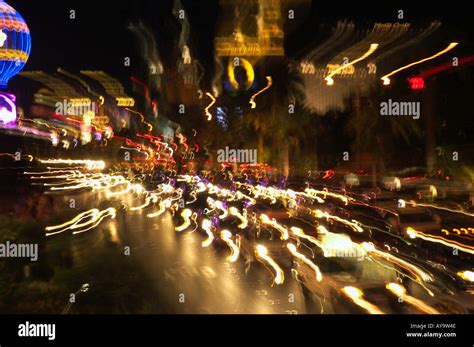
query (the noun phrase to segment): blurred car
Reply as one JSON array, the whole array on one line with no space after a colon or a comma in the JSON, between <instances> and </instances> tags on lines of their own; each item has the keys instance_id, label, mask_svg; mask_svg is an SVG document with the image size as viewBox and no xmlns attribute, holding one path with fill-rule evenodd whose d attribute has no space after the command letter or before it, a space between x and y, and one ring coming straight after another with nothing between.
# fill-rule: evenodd
<instances>
[{"instance_id":1,"label":"blurred car","mask_svg":"<svg viewBox=\"0 0 474 347\"><path fill-rule=\"evenodd\" d=\"M422 207L398 207L394 209L395 213L387 216L386 221L391 227L393 231L403 236L406 228L410 227L416 230L419 230L424 232L429 231L437 231L441 229L441 217L438 215L433 213L427 209Z\"/></svg>"}]
</instances>

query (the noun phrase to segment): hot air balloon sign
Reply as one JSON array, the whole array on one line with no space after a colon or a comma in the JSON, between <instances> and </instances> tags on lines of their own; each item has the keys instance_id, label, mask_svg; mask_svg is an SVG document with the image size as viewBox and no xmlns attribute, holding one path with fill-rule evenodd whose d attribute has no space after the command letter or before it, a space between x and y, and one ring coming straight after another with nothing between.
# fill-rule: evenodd
<instances>
[{"instance_id":1,"label":"hot air balloon sign","mask_svg":"<svg viewBox=\"0 0 474 347\"><path fill-rule=\"evenodd\" d=\"M31 49L31 40L29 28L20 14L12 7L2 0L0 0L0 88L4 89L7 88L8 83L11 78L20 72L27 62ZM0 122L7 123L12 121L12 119L16 119L16 107L12 107L15 103L15 98L12 94L0 92Z\"/></svg>"}]
</instances>

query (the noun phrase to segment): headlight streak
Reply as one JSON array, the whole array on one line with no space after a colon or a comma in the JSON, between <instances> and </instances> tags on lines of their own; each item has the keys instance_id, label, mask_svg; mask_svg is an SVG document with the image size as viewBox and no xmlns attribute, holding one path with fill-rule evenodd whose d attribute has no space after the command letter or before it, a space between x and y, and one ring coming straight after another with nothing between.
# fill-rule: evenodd
<instances>
[{"instance_id":1,"label":"headlight streak","mask_svg":"<svg viewBox=\"0 0 474 347\"><path fill-rule=\"evenodd\" d=\"M430 204L420 203L413 201L408 201L410 202L405 202L415 207L418 206L431 208L448 211L449 212L462 214L470 217L474 217L474 213L471 213L460 210L451 209L446 207Z\"/></svg>"},{"instance_id":2,"label":"headlight streak","mask_svg":"<svg viewBox=\"0 0 474 347\"><path fill-rule=\"evenodd\" d=\"M339 222L348 226L355 231L359 232L363 232L364 231L361 227L359 222L354 220L349 221L322 211L320 210L313 210L312 212L315 217L319 219L326 218L324 219L330 220L334 220Z\"/></svg>"},{"instance_id":3,"label":"headlight streak","mask_svg":"<svg viewBox=\"0 0 474 347\"><path fill-rule=\"evenodd\" d=\"M167 199L163 200L161 200L159 204L160 209L157 211L156 212L147 214L148 219L149 218L152 218L157 217L163 214L168 209L171 207L171 200Z\"/></svg>"},{"instance_id":4,"label":"headlight streak","mask_svg":"<svg viewBox=\"0 0 474 347\"><path fill-rule=\"evenodd\" d=\"M180 232L185 230L191 225L191 221L192 211L189 209L183 209L181 213L181 217L183 218L183 223L175 228L176 231Z\"/></svg>"},{"instance_id":5,"label":"headlight streak","mask_svg":"<svg viewBox=\"0 0 474 347\"><path fill-rule=\"evenodd\" d=\"M410 273L414 278L407 276L411 278L418 283L428 292L430 296L434 296L433 292L427 288L423 282L433 282L434 280L432 276L418 267L406 261L387 252L377 250L373 244L364 241L361 245L366 251L369 255L384 259L392 263L397 265L401 268Z\"/></svg>"},{"instance_id":6,"label":"headlight streak","mask_svg":"<svg viewBox=\"0 0 474 347\"><path fill-rule=\"evenodd\" d=\"M402 286L396 283L390 283L385 286L389 291L405 302L406 302L414 306L421 311L428 314L441 314L441 312L426 304L422 301L410 295L406 294L406 289Z\"/></svg>"},{"instance_id":7,"label":"headlight streak","mask_svg":"<svg viewBox=\"0 0 474 347\"><path fill-rule=\"evenodd\" d=\"M308 195L309 196L313 198L317 198L317 195L322 195L325 200L327 196L329 196L338 199L342 201L347 205L348 205L349 201L355 201L355 199L347 196L345 195L339 194L332 192L328 191L328 189L321 190L317 190L309 188L306 188L305 191ZM324 200L321 201L324 202Z\"/></svg>"},{"instance_id":8,"label":"headlight streak","mask_svg":"<svg viewBox=\"0 0 474 347\"><path fill-rule=\"evenodd\" d=\"M468 270L461 272L457 272L457 275L461 278L466 281L473 282L474 282L474 272L472 271L466 271Z\"/></svg>"},{"instance_id":9,"label":"headlight streak","mask_svg":"<svg viewBox=\"0 0 474 347\"><path fill-rule=\"evenodd\" d=\"M229 210L230 215L237 217L241 222L238 226L239 229L243 229L247 228L248 224L247 213L247 211L244 207L243 212L243 214L240 213L236 207L230 207Z\"/></svg>"},{"instance_id":10,"label":"headlight streak","mask_svg":"<svg viewBox=\"0 0 474 347\"><path fill-rule=\"evenodd\" d=\"M382 80L384 85L389 85L390 81L389 77L401 71L411 67L418 64L422 63L426 61L431 60L449 51L458 45L457 41L449 44L446 48L439 52L431 56L409 64L401 67L387 74L380 78Z\"/></svg>"},{"instance_id":11,"label":"headlight streak","mask_svg":"<svg viewBox=\"0 0 474 347\"><path fill-rule=\"evenodd\" d=\"M157 196L152 194L152 195L149 196L145 198L145 200L144 204L130 208L131 211L135 211L143 209L149 206L153 203L155 203L158 201L158 197Z\"/></svg>"},{"instance_id":12,"label":"headlight streak","mask_svg":"<svg viewBox=\"0 0 474 347\"><path fill-rule=\"evenodd\" d=\"M273 227L275 229L280 232L280 239L283 240L288 240L289 236L289 234L288 229L284 226L283 226L276 221L275 218L270 219L266 214L261 214L260 216L260 220L264 225L268 225Z\"/></svg>"},{"instance_id":13,"label":"headlight streak","mask_svg":"<svg viewBox=\"0 0 474 347\"><path fill-rule=\"evenodd\" d=\"M212 243L214 239L214 235L212 231L212 222L208 219L203 219L201 226L204 231L206 232L207 236L208 236L206 240L202 241L201 245L205 248L205 247L209 247Z\"/></svg>"},{"instance_id":14,"label":"headlight streak","mask_svg":"<svg viewBox=\"0 0 474 347\"><path fill-rule=\"evenodd\" d=\"M363 292L358 288L351 286L347 286L341 289L342 293L352 300L355 304L361 307L365 310L371 314L384 314L384 312L380 310L377 306L363 299Z\"/></svg>"},{"instance_id":15,"label":"headlight streak","mask_svg":"<svg viewBox=\"0 0 474 347\"><path fill-rule=\"evenodd\" d=\"M105 162L101 160L100 161L90 160L81 160L61 159L38 159L39 162L45 164L56 164L54 165L60 164L71 165L82 164L86 170L101 170L105 168Z\"/></svg>"},{"instance_id":16,"label":"headlight streak","mask_svg":"<svg viewBox=\"0 0 474 347\"><path fill-rule=\"evenodd\" d=\"M438 243L451 248L455 248L466 253L474 254L474 247L460 243L456 241L452 240L448 240L440 236L426 234L420 231L418 231L410 227L406 228L406 231L409 237L413 239L418 238L435 243Z\"/></svg>"},{"instance_id":17,"label":"headlight streak","mask_svg":"<svg viewBox=\"0 0 474 347\"><path fill-rule=\"evenodd\" d=\"M222 220L232 216L239 220L238 229L245 229L249 226L268 225L280 232L280 240L296 239L297 244L287 243L286 247L298 265L305 264L308 268L297 268L305 271L307 279L315 275L316 282L322 281L323 275L314 261L298 251L298 247L305 246L312 254L315 250L300 240L307 240L322 250L325 257L332 256L325 251L332 248L324 240L333 236L342 237L347 235L330 233L324 225L311 224L315 219L304 217L303 221L318 231L318 238L305 234L301 228L285 226L264 214L259 215L252 210L246 210L262 200L267 206L279 200L284 203L290 201L296 206L300 203L324 203L328 197L340 200L346 205L357 202L354 198L325 189L319 190L308 188L302 192L237 182L234 175L225 175L225 179L231 181L230 187L226 188L208 182L205 173L202 180L198 175L180 175L162 176L165 183L158 184L154 190L149 191L144 188L146 180L145 175L135 175L129 180L127 174L103 174L99 172L81 172L81 170L99 170L102 161L80 161L48 159L49 163L58 167L46 167L50 171L38 172L25 172L33 181L46 180L43 185L54 191L72 192L87 188L93 191L105 191L102 196L118 196L133 193L132 198L144 203L129 208L130 211L138 211L158 204L159 211L147 214L148 218L160 216L170 207L173 214L180 213L184 223L175 227L176 232L190 229L191 223L195 223L194 232L199 226L199 219L201 219L201 228L206 232L207 238L200 243L203 248L209 247L215 240L214 227L210 217ZM393 254L375 249L373 244L365 242L359 244L351 241L348 236L348 242L340 245L342 250L356 248L369 260L383 267L393 269L383 262L387 261L395 265L393 270L420 284L431 296L435 296L423 283L434 281L432 275L419 267ZM71 230L73 235L93 229L108 217L115 218L117 212L111 207L101 211L94 209L80 213L70 221L46 228L46 237ZM284 273L277 263L278 259L270 257L267 249L262 245L257 245L254 250L256 257L274 276L273 284L284 284ZM343 224L358 232L363 232L366 227L371 231L372 227L350 218L345 219L321 210L308 210L317 219L326 219L331 227L333 221ZM210 219L200 218L201 212L197 213L183 207L181 200L185 191L191 199L186 204L195 202L198 194L217 196L217 201L208 196L206 200L210 208L203 213ZM224 229L218 234L230 249L231 253L226 259L230 262L236 262L240 254L240 235L234 237L230 231ZM457 228L442 231L455 237L470 236L474 228ZM473 282L473 271L451 271L452 274L465 281ZM407 232L411 238L433 237L408 227ZM180 188L175 187L176 182L183 182L187 185ZM409 297L414 299L411 304L421 306L417 298ZM246 195L238 190L241 186L250 194ZM424 312L431 313L427 308L418 308ZM230 202L240 207L225 206ZM465 213L440 207L451 212ZM100 164L87 164L87 162L96 162ZM389 251L395 248L389 246ZM251 213L248 219L247 213Z\"/></svg>"},{"instance_id":18,"label":"headlight streak","mask_svg":"<svg viewBox=\"0 0 474 347\"><path fill-rule=\"evenodd\" d=\"M239 253L239 248L234 241L230 238L232 238L232 234L230 231L226 230L222 230L220 233L221 238L229 247L231 251L231 254L226 258L228 262L233 262L237 261L240 251Z\"/></svg>"},{"instance_id":19,"label":"headlight streak","mask_svg":"<svg viewBox=\"0 0 474 347\"><path fill-rule=\"evenodd\" d=\"M223 212L219 215L219 219L224 219L228 217L228 211L224 205L224 203L220 201L216 200L218 201L215 201L215 207Z\"/></svg>"},{"instance_id":20,"label":"headlight streak","mask_svg":"<svg viewBox=\"0 0 474 347\"><path fill-rule=\"evenodd\" d=\"M292 255L299 259L309 266L309 267L315 271L315 277L318 282L321 282L322 278L322 275L320 270L318 266L316 265L309 259L304 255L298 252L295 245L291 243L288 243L287 246Z\"/></svg>"},{"instance_id":21,"label":"headlight streak","mask_svg":"<svg viewBox=\"0 0 474 347\"><path fill-rule=\"evenodd\" d=\"M59 234L69 230L73 231L73 234L76 234L84 232L96 227L104 218L108 217L115 218L116 214L116 210L111 207L101 211L97 209L93 209L81 213L69 221L59 225L46 227L44 231L54 231L46 234L48 236ZM81 221L88 219L88 221L83 222Z\"/></svg>"},{"instance_id":22,"label":"headlight streak","mask_svg":"<svg viewBox=\"0 0 474 347\"><path fill-rule=\"evenodd\" d=\"M284 283L284 273L283 271L275 261L269 256L268 255L268 251L266 247L262 245L257 245L256 248L256 253L257 259L269 265L274 271L275 272L274 281L275 284L280 285Z\"/></svg>"}]
</instances>

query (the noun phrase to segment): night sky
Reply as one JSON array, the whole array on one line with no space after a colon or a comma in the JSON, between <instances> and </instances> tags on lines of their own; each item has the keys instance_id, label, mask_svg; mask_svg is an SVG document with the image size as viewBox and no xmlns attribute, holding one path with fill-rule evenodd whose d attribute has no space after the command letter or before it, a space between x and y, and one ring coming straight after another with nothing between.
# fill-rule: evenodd
<instances>
[{"instance_id":1,"label":"night sky","mask_svg":"<svg viewBox=\"0 0 474 347\"><path fill-rule=\"evenodd\" d=\"M37 70L54 71L59 65L73 72L82 69L102 69L123 80L128 80L129 75L133 73L134 63L140 60L136 38L127 28L128 23L141 19L154 31L162 58L166 65L166 57L163 53L176 46L177 38L176 32L177 22L172 15L173 0L110 1L96 0L69 0L65 1L51 0L36 1L26 0L10 0L9 3L21 13L30 27L32 38L32 52L25 70ZM391 5L384 2L379 5L367 2L364 6L360 2L334 6L334 2L323 2L315 1L300 13L304 17L292 31L287 32L285 46L288 55L304 52L306 47L318 36L318 23L323 21L335 23L339 19L346 18L357 21L360 26L370 26L373 22L393 21L397 9L404 9L406 17L405 21L421 23L428 22L432 19L441 19L444 24L452 27L458 36L473 36L468 31L470 27L470 14L456 7L433 2L428 6L424 6L419 3L413 8L413 3L405 5ZM216 24L219 14L218 0L184 0L183 4L189 16L191 26L190 43L192 54L199 59L209 73L205 78L211 78L213 67L213 42ZM132 58L132 68L123 67L123 59L126 55ZM76 10L76 20L71 20L68 14L71 9Z\"/></svg>"}]
</instances>

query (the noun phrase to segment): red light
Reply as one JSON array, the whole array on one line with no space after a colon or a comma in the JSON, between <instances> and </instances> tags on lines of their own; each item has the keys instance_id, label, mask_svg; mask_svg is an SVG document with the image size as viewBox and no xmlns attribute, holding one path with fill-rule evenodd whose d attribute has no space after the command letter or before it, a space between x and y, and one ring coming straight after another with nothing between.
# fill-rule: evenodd
<instances>
[{"instance_id":1,"label":"red light","mask_svg":"<svg viewBox=\"0 0 474 347\"><path fill-rule=\"evenodd\" d=\"M410 84L410 89L418 90L421 89L425 88L425 80L421 77L412 77L408 79L408 81Z\"/></svg>"},{"instance_id":2,"label":"red light","mask_svg":"<svg viewBox=\"0 0 474 347\"><path fill-rule=\"evenodd\" d=\"M424 89L425 84L424 83L424 79L421 77L411 77L413 78L409 78L408 81L410 84L410 88L414 90L417 90Z\"/></svg>"}]
</instances>

